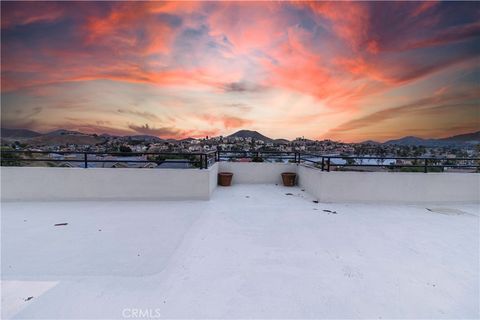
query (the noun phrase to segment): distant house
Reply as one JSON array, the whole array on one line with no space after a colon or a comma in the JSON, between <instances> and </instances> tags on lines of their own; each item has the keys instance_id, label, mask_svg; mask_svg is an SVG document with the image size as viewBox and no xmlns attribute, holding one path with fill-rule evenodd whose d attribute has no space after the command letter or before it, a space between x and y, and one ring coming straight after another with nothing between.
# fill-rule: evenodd
<instances>
[{"instance_id":1,"label":"distant house","mask_svg":"<svg viewBox=\"0 0 480 320\"><path fill-rule=\"evenodd\" d=\"M395 164L398 165L412 165L413 163L414 162L410 159L396 159Z\"/></svg>"}]
</instances>

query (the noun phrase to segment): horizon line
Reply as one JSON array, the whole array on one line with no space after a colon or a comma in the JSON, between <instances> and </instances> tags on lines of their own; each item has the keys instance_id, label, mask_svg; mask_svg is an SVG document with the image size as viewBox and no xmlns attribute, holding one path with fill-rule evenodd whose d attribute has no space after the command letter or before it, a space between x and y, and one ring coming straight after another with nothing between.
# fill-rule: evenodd
<instances>
[{"instance_id":1,"label":"horizon line","mask_svg":"<svg viewBox=\"0 0 480 320\"><path fill-rule=\"evenodd\" d=\"M336 140L329 138L310 138L303 136L292 139L280 138L271 138L256 130L246 129L241 129L227 135L219 134L221 135L207 135L200 137L187 136L182 138L171 138L163 137L153 134L134 132L131 134L126 134L122 135L103 132L102 133L94 132L89 133L74 129L68 129L62 128L46 131L40 131L23 128L8 128L2 126L0 129L13 130L26 130L45 135L53 132L62 130L67 131L76 132L87 135L98 135L96 136L108 135L114 137L144 136L155 137L162 140L173 140L177 141L189 139L194 139L198 140L207 138L228 137L242 131L246 131L255 132L271 140L286 140L290 142L298 139L302 139L314 141L323 141L327 140L342 143L366 143L364 142L385 143L394 140L398 140L411 137L413 138L427 140L437 140L444 139L466 134L472 134L480 132L480 131L470 131L452 135L437 138L431 137L426 138L410 135L387 139L382 141L382 140L367 139L356 142L348 142L340 140Z\"/></svg>"}]
</instances>

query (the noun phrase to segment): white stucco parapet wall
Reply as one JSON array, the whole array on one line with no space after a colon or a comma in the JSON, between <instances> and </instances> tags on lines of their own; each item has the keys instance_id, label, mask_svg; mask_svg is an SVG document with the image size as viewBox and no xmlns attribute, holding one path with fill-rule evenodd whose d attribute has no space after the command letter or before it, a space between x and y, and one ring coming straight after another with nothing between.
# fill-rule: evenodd
<instances>
[{"instance_id":1,"label":"white stucco parapet wall","mask_svg":"<svg viewBox=\"0 0 480 320\"><path fill-rule=\"evenodd\" d=\"M355 202L398 203L445 202L480 202L480 174L476 173L403 173L381 172L327 172L302 165L298 167L299 185L322 202Z\"/></svg>"},{"instance_id":2,"label":"white stucco parapet wall","mask_svg":"<svg viewBox=\"0 0 480 320\"><path fill-rule=\"evenodd\" d=\"M220 162L219 172L233 172L232 184L282 184L281 173L284 172L297 172L298 165L291 163L266 163L244 162Z\"/></svg>"},{"instance_id":3,"label":"white stucco parapet wall","mask_svg":"<svg viewBox=\"0 0 480 320\"><path fill-rule=\"evenodd\" d=\"M216 179L218 164L216 163L208 169L149 169L127 168L56 168L22 167L1 167L1 200L43 200L47 201L54 200L208 200L214 189L212 176Z\"/></svg>"},{"instance_id":4,"label":"white stucco parapet wall","mask_svg":"<svg viewBox=\"0 0 480 320\"><path fill-rule=\"evenodd\" d=\"M217 172L227 171L234 173L232 184L282 184L281 172L297 172L297 183L306 191L322 202L375 202L380 203L463 202L480 202L480 173L401 173L379 172L324 172L308 166L289 163L261 163L219 162L207 169L110 169L93 168L89 169L73 168L2 167L0 171L1 177L1 199L26 201L33 200L51 201L60 200L208 200L217 187Z\"/></svg>"}]
</instances>

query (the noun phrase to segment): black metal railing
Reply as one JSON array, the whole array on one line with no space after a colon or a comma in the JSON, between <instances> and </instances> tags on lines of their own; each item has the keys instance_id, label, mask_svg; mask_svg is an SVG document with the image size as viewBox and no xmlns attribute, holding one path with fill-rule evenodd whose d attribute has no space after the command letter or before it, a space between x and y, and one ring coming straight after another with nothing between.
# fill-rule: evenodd
<instances>
[{"instance_id":1,"label":"black metal railing","mask_svg":"<svg viewBox=\"0 0 480 320\"><path fill-rule=\"evenodd\" d=\"M157 167L171 168L173 164L185 164L180 168L195 168L204 169L208 168L216 162L223 161L277 162L302 163L313 166L323 171L364 169L383 168L392 171L440 172L447 168L468 169L480 172L480 158L413 157L365 156L347 156L329 155L291 151L214 151L197 153L167 152L88 152L15 150L1 150L1 166L28 166L35 162L56 163L72 163L84 168L97 167L97 164L113 164L108 167L115 167L115 163L122 164L127 167L134 167L139 164L153 164Z\"/></svg>"},{"instance_id":2,"label":"black metal railing","mask_svg":"<svg viewBox=\"0 0 480 320\"><path fill-rule=\"evenodd\" d=\"M401 169L408 169L405 171L437 172L443 171L446 168L469 169L478 171L480 168L480 158L456 158L434 157L394 157L384 156L380 157L360 156L340 156L320 155L304 153L300 158L301 162L310 163L324 171L330 171L334 168L337 169L354 168L358 167L363 168L386 168L390 170ZM365 160L370 163L363 163ZM373 160L378 163L371 163ZM341 160L339 161L331 161L333 160Z\"/></svg>"},{"instance_id":3,"label":"black metal railing","mask_svg":"<svg viewBox=\"0 0 480 320\"><path fill-rule=\"evenodd\" d=\"M147 165L151 163L157 166L172 167L172 164L184 164L183 168L195 168L206 169L211 165L215 158L215 152L195 153L150 152L87 152L55 151L10 150L1 150L1 166L25 166L32 162L37 162L71 164L72 163L84 168L94 167L96 163L107 164L124 164L131 166L135 164L143 164Z\"/></svg>"},{"instance_id":4,"label":"black metal railing","mask_svg":"<svg viewBox=\"0 0 480 320\"><path fill-rule=\"evenodd\" d=\"M442 171L446 168L468 169L480 171L480 158L456 158L434 157L401 157L379 156L348 156L326 155L303 152L262 151L217 151L217 161L237 161L241 159L249 160L258 162L269 161L284 161L309 164L323 171L340 170L352 170L356 168L385 168L391 171L401 169L405 171L434 172ZM372 161L378 163L371 163Z\"/></svg>"},{"instance_id":5,"label":"black metal railing","mask_svg":"<svg viewBox=\"0 0 480 320\"><path fill-rule=\"evenodd\" d=\"M259 151L217 151L217 161L237 161L241 159L247 160L251 160L253 162L262 162L265 160L274 160L282 161L286 160L290 162L298 163L300 153L292 151L293 152L279 151L263 151L257 150Z\"/></svg>"}]
</instances>

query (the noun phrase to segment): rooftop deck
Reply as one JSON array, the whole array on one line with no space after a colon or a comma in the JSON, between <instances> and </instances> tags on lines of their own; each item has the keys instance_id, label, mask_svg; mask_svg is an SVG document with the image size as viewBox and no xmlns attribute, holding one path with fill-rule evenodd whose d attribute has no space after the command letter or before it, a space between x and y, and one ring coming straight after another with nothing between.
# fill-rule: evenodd
<instances>
[{"instance_id":1,"label":"rooftop deck","mask_svg":"<svg viewBox=\"0 0 480 320\"><path fill-rule=\"evenodd\" d=\"M288 188L272 185L239 185L228 188L217 188L209 201L2 202L2 318L128 318L136 309L166 318L435 318L479 318L479 203L398 205L318 203L300 188ZM63 226L53 226L58 223L69 223Z\"/></svg>"}]
</instances>

